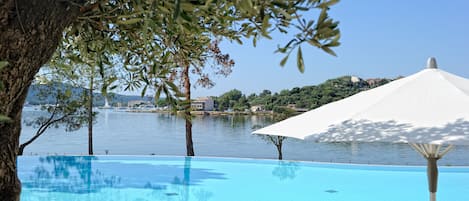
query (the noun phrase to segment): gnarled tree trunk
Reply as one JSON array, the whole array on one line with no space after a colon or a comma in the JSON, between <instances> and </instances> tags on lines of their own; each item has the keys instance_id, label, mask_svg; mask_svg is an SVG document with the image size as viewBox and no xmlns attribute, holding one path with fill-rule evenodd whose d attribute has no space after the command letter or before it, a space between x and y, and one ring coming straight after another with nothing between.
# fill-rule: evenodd
<instances>
[{"instance_id":1,"label":"gnarled tree trunk","mask_svg":"<svg viewBox=\"0 0 469 201\"><path fill-rule=\"evenodd\" d=\"M0 80L3 84L4 88L0 92L0 114L7 116L13 121L0 123L0 200L5 201L18 201L21 190L21 184L18 178L16 161L18 152L19 140L21 125L21 113L28 89L35 75L43 64L49 61L58 44L64 30L79 14L79 8L76 4L72 5L70 1L58 0L0 0L0 61L7 61L10 65L0 70ZM84 2L76 0L75 3L82 3Z\"/></svg>"}]
</instances>

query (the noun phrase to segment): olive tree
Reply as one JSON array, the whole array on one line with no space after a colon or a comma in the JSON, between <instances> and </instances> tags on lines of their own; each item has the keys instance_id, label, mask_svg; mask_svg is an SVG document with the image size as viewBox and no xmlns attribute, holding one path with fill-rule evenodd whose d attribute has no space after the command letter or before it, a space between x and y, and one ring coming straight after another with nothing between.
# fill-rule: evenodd
<instances>
[{"instance_id":1,"label":"olive tree","mask_svg":"<svg viewBox=\"0 0 469 201\"><path fill-rule=\"evenodd\" d=\"M116 64L115 58L116 46L116 40L113 39L111 31L102 30L98 30L86 26L68 30L67 34L64 38L56 53L50 63L49 68L52 73L57 74L67 83L77 87L86 88L85 94L87 98L87 112L88 116L87 120L88 126L88 154L93 156L93 116L94 96L95 90L99 89L105 100L105 107L108 102L108 92L117 86L113 84L117 79L116 70L113 69Z\"/></svg>"},{"instance_id":2,"label":"olive tree","mask_svg":"<svg viewBox=\"0 0 469 201\"><path fill-rule=\"evenodd\" d=\"M238 42L243 38L251 38L255 44L260 37L269 38L272 31L293 33L292 38L286 45L281 45L278 52L287 54L280 64L284 65L289 55L296 49L297 55L297 66L301 72L305 68L301 47L305 44L320 48L330 54L334 54L330 48L339 45L339 36L338 23L329 18L327 14L328 8L338 0L237 0L231 1L205 0L180 0L168 1L150 0L146 1L134 0L117 1L113 0L2 0L0 8L0 60L8 64L0 69L0 80L2 87L0 94L0 146L0 200L19 200L21 185L17 175L16 160L18 154L22 107L29 87L35 75L45 63L49 62L62 39L76 32L77 28L100 31L110 31L109 36L120 44L118 49L121 55L131 52L142 54L153 51L134 44L144 44L162 33L166 25L171 25L170 30L186 33L201 33L206 32ZM311 10L317 10L319 14L317 19L306 19L304 13ZM161 77L170 72L156 67L160 72ZM98 41L82 41L89 47ZM169 86L172 81L164 79L162 85ZM140 67L148 68L143 62ZM169 22L167 16L173 16ZM80 49L80 53L89 49Z\"/></svg>"},{"instance_id":3,"label":"olive tree","mask_svg":"<svg viewBox=\"0 0 469 201\"><path fill-rule=\"evenodd\" d=\"M134 80L133 84L140 85L151 86L157 91L155 100L159 99L160 92L165 90L165 94L174 109L182 109L182 115L185 121L186 155L191 156L195 155L192 137L191 93L191 86L201 86L208 88L213 87L215 83L210 78L212 74L227 76L231 73L234 62L227 54L223 54L218 46L219 41L207 34L202 33L200 34L176 34L175 36L179 40L168 40L164 38L174 38L171 36L164 37L159 45L162 51L160 54L166 55L167 61L158 63L166 67L156 67L146 73L153 76L143 78L138 76L141 71L133 72L134 76L129 76L141 79ZM168 93L160 83L162 83L161 78L169 80L179 82L179 88L171 83L173 93ZM168 77L162 76L160 71L154 69L164 69L168 70ZM194 85L190 82L192 77L196 75L196 81Z\"/></svg>"}]
</instances>

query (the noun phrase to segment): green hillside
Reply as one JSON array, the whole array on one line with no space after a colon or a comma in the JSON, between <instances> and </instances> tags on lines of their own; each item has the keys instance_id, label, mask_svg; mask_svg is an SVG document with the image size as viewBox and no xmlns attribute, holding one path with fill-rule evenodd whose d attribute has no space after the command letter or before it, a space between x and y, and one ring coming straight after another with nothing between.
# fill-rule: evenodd
<instances>
[{"instance_id":1,"label":"green hillside","mask_svg":"<svg viewBox=\"0 0 469 201\"><path fill-rule=\"evenodd\" d=\"M321 84L311 86L297 87L290 89L286 89L279 92L273 93L269 90L264 90L258 94L243 95L241 91L234 89L225 93L218 97L214 97L219 110L223 111L231 109L237 111L243 111L254 105L259 105L263 106L265 110L273 110L277 107L284 107L289 106L297 108L302 108L306 110L313 109L325 104L342 99L362 91L382 85L392 81L391 79L380 79L382 78L364 80L357 77L347 76L340 77L328 80Z\"/></svg>"}]
</instances>

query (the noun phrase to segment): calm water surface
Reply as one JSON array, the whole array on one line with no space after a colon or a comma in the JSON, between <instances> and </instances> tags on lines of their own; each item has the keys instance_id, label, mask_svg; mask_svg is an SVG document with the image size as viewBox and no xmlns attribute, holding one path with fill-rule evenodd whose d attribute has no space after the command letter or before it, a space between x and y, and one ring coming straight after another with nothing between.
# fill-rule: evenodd
<instances>
[{"instance_id":1,"label":"calm water surface","mask_svg":"<svg viewBox=\"0 0 469 201\"><path fill-rule=\"evenodd\" d=\"M97 122L94 126L94 153L100 155L108 154L117 155L185 155L185 139L184 120L179 117L167 114L149 113L137 113L119 112L111 110L99 110ZM256 125L266 125L272 122L268 117L248 116L201 116L193 118L193 137L196 156L203 156L258 158L277 158L276 146L255 135L251 135L252 127ZM317 143L292 139L286 139L284 146L284 159L291 160L356 163L419 165L425 164L427 162L409 146L405 144L375 143ZM25 155L46 154L53 155L57 154L76 155L87 154L87 127L74 132L65 132L63 128L50 128L46 133L25 149ZM469 147L459 146L439 161L439 165L469 165ZM34 134L36 129L23 124L21 139L22 143ZM39 111L28 107L23 112L23 120L29 120L38 115Z\"/></svg>"}]
</instances>

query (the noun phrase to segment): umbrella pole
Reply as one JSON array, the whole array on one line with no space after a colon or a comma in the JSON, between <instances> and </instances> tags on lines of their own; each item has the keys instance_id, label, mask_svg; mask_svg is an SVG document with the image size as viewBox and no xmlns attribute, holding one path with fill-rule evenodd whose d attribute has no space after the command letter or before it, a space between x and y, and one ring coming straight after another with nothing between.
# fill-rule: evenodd
<instances>
[{"instance_id":1,"label":"umbrella pole","mask_svg":"<svg viewBox=\"0 0 469 201\"><path fill-rule=\"evenodd\" d=\"M453 148L453 145L449 145L442 151L439 150L443 147L441 145L425 144L420 144L410 143L411 147L413 148L425 158L427 159L427 172L428 184L430 195L430 201L436 201L436 195L438 179L438 171L437 160L444 156L447 153Z\"/></svg>"},{"instance_id":2,"label":"umbrella pole","mask_svg":"<svg viewBox=\"0 0 469 201\"><path fill-rule=\"evenodd\" d=\"M437 160L440 158L434 157L430 157L428 158L427 159L427 171L428 183L430 195L430 201L436 201L436 195L438 179L438 173Z\"/></svg>"}]
</instances>

